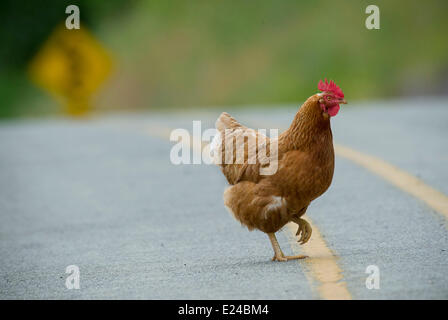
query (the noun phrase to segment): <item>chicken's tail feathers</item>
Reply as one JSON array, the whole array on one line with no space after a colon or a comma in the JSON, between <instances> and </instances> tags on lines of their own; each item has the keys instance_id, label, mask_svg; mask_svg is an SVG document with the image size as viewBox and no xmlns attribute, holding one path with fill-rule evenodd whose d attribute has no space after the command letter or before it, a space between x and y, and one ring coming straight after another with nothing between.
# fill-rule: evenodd
<instances>
[{"instance_id":1,"label":"chicken's tail feathers","mask_svg":"<svg viewBox=\"0 0 448 320\"><path fill-rule=\"evenodd\" d=\"M231 116L227 112L223 112L216 121L215 125L217 132L212 141L210 146L211 154L213 158L214 163L220 166L224 163L225 154L224 153L224 146L226 143L225 139L228 138L227 133L231 138L231 140L228 140L227 143L233 143L233 137L230 132L234 132L234 130L240 128L244 127L239 123ZM234 149L236 147L228 145L227 150L229 151Z\"/></svg>"},{"instance_id":2,"label":"chicken's tail feathers","mask_svg":"<svg viewBox=\"0 0 448 320\"><path fill-rule=\"evenodd\" d=\"M219 131L223 131L227 129L234 129L242 127L242 125L235 119L226 112L222 112L216 121L215 126Z\"/></svg>"}]
</instances>

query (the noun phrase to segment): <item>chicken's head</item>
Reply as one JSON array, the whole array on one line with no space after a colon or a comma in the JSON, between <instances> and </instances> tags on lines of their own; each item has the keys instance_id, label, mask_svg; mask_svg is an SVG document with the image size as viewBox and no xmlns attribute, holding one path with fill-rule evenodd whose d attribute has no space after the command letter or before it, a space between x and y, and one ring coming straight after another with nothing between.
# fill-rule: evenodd
<instances>
[{"instance_id":1,"label":"chicken's head","mask_svg":"<svg viewBox=\"0 0 448 320\"><path fill-rule=\"evenodd\" d=\"M319 104L325 114L331 116L331 117L335 116L338 112L340 108L339 104L345 104L347 103L344 98L344 94L342 91L332 80L328 83L326 78L324 83L321 79L318 85L318 89L323 92L319 94Z\"/></svg>"}]
</instances>

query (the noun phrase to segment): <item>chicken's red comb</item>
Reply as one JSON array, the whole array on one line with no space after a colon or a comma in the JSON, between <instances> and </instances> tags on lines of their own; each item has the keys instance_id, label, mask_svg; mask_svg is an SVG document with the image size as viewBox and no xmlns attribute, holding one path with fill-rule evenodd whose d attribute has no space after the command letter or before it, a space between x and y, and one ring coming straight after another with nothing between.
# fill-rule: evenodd
<instances>
[{"instance_id":1,"label":"chicken's red comb","mask_svg":"<svg viewBox=\"0 0 448 320\"><path fill-rule=\"evenodd\" d=\"M324 91L331 92L336 96L340 98L344 98L344 94L340 88L340 87L335 84L332 80L328 83L327 80L326 78L324 83L321 79L318 85L318 89L321 91Z\"/></svg>"}]
</instances>

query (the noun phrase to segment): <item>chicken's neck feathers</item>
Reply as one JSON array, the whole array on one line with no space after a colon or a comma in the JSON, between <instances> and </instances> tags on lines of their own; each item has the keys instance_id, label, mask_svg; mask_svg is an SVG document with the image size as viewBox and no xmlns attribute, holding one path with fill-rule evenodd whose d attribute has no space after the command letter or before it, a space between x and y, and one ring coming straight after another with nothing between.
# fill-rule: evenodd
<instances>
[{"instance_id":1,"label":"chicken's neck feathers","mask_svg":"<svg viewBox=\"0 0 448 320\"><path fill-rule=\"evenodd\" d=\"M310 149L314 149L316 145L321 145L330 142L332 145L332 134L331 130L330 119L323 116L320 108L318 104L319 95L314 95L307 100L301 107L296 114L289 128L279 136L279 145L286 149L301 150L306 151Z\"/></svg>"}]
</instances>

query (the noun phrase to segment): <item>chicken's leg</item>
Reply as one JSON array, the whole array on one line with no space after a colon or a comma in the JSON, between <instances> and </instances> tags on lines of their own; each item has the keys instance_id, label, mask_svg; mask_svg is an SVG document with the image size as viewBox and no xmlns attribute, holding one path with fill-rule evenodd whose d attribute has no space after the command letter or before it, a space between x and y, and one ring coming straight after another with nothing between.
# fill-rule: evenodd
<instances>
[{"instance_id":1,"label":"chicken's leg","mask_svg":"<svg viewBox=\"0 0 448 320\"><path fill-rule=\"evenodd\" d=\"M269 238L271 242L274 252L274 256L271 261L286 261L296 259L302 259L308 257L304 255L289 256L285 256L282 251L274 233L268 233Z\"/></svg>"},{"instance_id":2,"label":"chicken's leg","mask_svg":"<svg viewBox=\"0 0 448 320\"><path fill-rule=\"evenodd\" d=\"M297 224L298 224L298 229L296 235L300 237L298 241L302 245L306 243L310 238L312 233L312 229L309 223L305 220L301 218L293 218L292 221Z\"/></svg>"}]
</instances>

